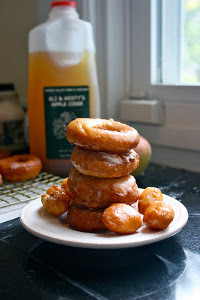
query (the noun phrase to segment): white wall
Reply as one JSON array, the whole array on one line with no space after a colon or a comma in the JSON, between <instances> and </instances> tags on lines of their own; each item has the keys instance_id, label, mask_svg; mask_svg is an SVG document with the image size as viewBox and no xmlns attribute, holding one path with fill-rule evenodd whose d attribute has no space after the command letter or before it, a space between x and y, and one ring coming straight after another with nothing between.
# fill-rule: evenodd
<instances>
[{"instance_id":1,"label":"white wall","mask_svg":"<svg viewBox=\"0 0 200 300\"><path fill-rule=\"evenodd\" d=\"M7 0L1 0L0 7L0 83L13 82L15 85L20 98L20 103L25 104L27 100L28 58L28 34L29 30L35 26L37 22L37 2L34 0L19 0L15 1Z\"/></svg>"},{"instance_id":2,"label":"white wall","mask_svg":"<svg viewBox=\"0 0 200 300\"><path fill-rule=\"evenodd\" d=\"M112 118L116 120L120 120L120 101L129 94L130 86L130 33L129 29L130 25L130 18L129 9L131 0L122 1L124 0L78 0L78 10L80 14L80 17L92 23L94 33L96 48L96 57L101 99L101 118Z\"/></svg>"}]
</instances>

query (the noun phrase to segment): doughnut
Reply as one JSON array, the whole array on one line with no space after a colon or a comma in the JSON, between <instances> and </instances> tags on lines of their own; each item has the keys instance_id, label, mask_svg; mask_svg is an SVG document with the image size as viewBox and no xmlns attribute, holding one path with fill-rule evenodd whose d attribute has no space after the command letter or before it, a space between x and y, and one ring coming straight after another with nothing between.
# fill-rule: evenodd
<instances>
[{"instance_id":1,"label":"doughnut","mask_svg":"<svg viewBox=\"0 0 200 300\"><path fill-rule=\"evenodd\" d=\"M86 208L84 207L79 206L74 203L72 203L69 208L68 210L67 217L67 223L73 228L79 231L90 232L101 230L106 228L103 222L102 221L102 217L103 209Z\"/></svg>"},{"instance_id":2,"label":"doughnut","mask_svg":"<svg viewBox=\"0 0 200 300\"><path fill-rule=\"evenodd\" d=\"M99 151L95 151L83 148L76 146L73 150L71 156L71 160L75 168L80 172L86 175L88 175L103 178L112 178L124 176L130 173L138 167L139 163L139 155L132 149L126 152L120 153L110 153Z\"/></svg>"},{"instance_id":3,"label":"doughnut","mask_svg":"<svg viewBox=\"0 0 200 300\"><path fill-rule=\"evenodd\" d=\"M2 184L3 183L1 173L0 175L0 187Z\"/></svg>"},{"instance_id":4,"label":"doughnut","mask_svg":"<svg viewBox=\"0 0 200 300\"><path fill-rule=\"evenodd\" d=\"M151 202L145 211L143 220L146 224L147 227L153 230L163 230L167 228L172 221L174 217L174 212L170 205L167 204L162 201L153 201L155 202Z\"/></svg>"},{"instance_id":5,"label":"doughnut","mask_svg":"<svg viewBox=\"0 0 200 300\"><path fill-rule=\"evenodd\" d=\"M10 151L6 150L0 150L0 159L2 159L8 157L12 155Z\"/></svg>"},{"instance_id":6,"label":"doughnut","mask_svg":"<svg viewBox=\"0 0 200 300\"><path fill-rule=\"evenodd\" d=\"M70 201L66 194L56 185L54 185L47 190L46 194L43 194L41 197L41 201L43 205L44 210L48 213L54 216L59 216L66 212L70 204Z\"/></svg>"},{"instance_id":7,"label":"doughnut","mask_svg":"<svg viewBox=\"0 0 200 300\"><path fill-rule=\"evenodd\" d=\"M104 210L102 217L102 220L104 224L109 230L118 234L132 234L134 233L141 227L142 223L142 219L139 213L135 209L128 205L123 203L114 203Z\"/></svg>"},{"instance_id":8,"label":"doughnut","mask_svg":"<svg viewBox=\"0 0 200 300\"><path fill-rule=\"evenodd\" d=\"M139 197L139 190L134 177L130 175L125 176L117 178L100 178L84 175L74 168L71 169L67 183L71 194L74 200L77 205L81 205L87 207L99 208L103 208L107 207L111 204L120 202L122 203L131 204L137 201Z\"/></svg>"},{"instance_id":9,"label":"doughnut","mask_svg":"<svg viewBox=\"0 0 200 300\"><path fill-rule=\"evenodd\" d=\"M133 128L125 124L115 121L111 119L107 120L103 119L81 118L78 118L69 123L66 130L66 137L69 142L78 146L88 149L99 151L111 152L116 153L125 152L137 146L139 142L139 135L137 131Z\"/></svg>"},{"instance_id":10,"label":"doughnut","mask_svg":"<svg viewBox=\"0 0 200 300\"><path fill-rule=\"evenodd\" d=\"M24 155L19 155L11 156L7 158L0 160L0 174L8 181L14 182L19 181L25 181L33 178L37 176L41 170L42 167L41 160L37 157L33 155L27 154L22 154Z\"/></svg>"},{"instance_id":11,"label":"doughnut","mask_svg":"<svg viewBox=\"0 0 200 300\"><path fill-rule=\"evenodd\" d=\"M140 194L138 202L138 209L141 214L145 214L144 213L146 209L149 205L151 202L156 201L161 201L163 200L163 196L161 191L157 188L153 187L148 187Z\"/></svg>"}]
</instances>

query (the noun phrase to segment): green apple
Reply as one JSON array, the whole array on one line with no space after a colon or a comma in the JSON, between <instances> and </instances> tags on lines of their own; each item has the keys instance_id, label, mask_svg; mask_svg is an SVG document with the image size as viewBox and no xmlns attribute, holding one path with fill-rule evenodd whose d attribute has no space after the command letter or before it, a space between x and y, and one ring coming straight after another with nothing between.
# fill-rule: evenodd
<instances>
[{"instance_id":1,"label":"green apple","mask_svg":"<svg viewBox=\"0 0 200 300\"><path fill-rule=\"evenodd\" d=\"M144 138L145 137L140 136L140 141L138 145L134 150L135 151L138 153L139 157L139 165L137 169L133 171L132 171L131 175L135 176L133 177L138 177L144 171L145 171L149 164L151 159L152 151L150 143Z\"/></svg>"}]
</instances>

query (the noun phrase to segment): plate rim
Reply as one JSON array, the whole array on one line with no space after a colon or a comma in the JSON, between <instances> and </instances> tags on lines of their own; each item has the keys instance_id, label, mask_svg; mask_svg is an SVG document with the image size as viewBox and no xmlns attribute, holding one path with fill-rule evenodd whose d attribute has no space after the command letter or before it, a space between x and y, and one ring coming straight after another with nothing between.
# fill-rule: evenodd
<instances>
[{"instance_id":1,"label":"plate rim","mask_svg":"<svg viewBox=\"0 0 200 300\"><path fill-rule=\"evenodd\" d=\"M26 220L25 215L29 208L34 207L38 204L42 202L40 197L28 203L22 210L20 216L20 221L23 226L27 231L36 236L44 240L58 244L67 246L71 246L81 248L105 249L113 249L128 248L132 248L152 244L168 238L178 233L186 224L188 220L188 212L186 207L179 201L174 198L167 195L163 194L164 198L167 197L167 199L172 200L173 204L174 204L178 207L182 214L183 218L178 227L171 230L157 231L153 232L154 236L150 239L135 241L122 242L106 243L105 242L97 243L87 242L75 239L76 240L67 240L65 236L65 238L56 237L57 234L46 231L46 234L39 231L30 225L28 221ZM73 231L78 232L82 235L89 234L99 234L97 233L87 233L75 230ZM57 224L58 222L60 226L64 226L59 222L58 218L54 217ZM113 236L117 238L123 237L122 235ZM124 235L127 236L132 236L130 235ZM144 190L140 188L141 191ZM158 235L154 234L158 233ZM41 206L42 209L42 203ZM72 230L74 229L69 229Z\"/></svg>"}]
</instances>

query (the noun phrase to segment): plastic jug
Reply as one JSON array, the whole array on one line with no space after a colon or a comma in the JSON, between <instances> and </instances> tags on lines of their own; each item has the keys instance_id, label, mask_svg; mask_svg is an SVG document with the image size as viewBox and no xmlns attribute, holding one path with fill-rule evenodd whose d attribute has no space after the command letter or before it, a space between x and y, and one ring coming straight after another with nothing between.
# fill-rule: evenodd
<instances>
[{"instance_id":1,"label":"plastic jug","mask_svg":"<svg viewBox=\"0 0 200 300\"><path fill-rule=\"evenodd\" d=\"M73 146L67 141L65 136L67 124L74 119L80 117L99 117L99 92L96 68L95 53L95 48L91 24L80 19L76 10L76 2L72 1L56 1L51 3L52 8L48 20L44 23L31 30L29 36L29 68L28 101L29 137L30 149L30 153L35 154L42 159L44 170L63 177L67 177L68 173L72 166L70 161L70 157Z\"/></svg>"}]
</instances>

